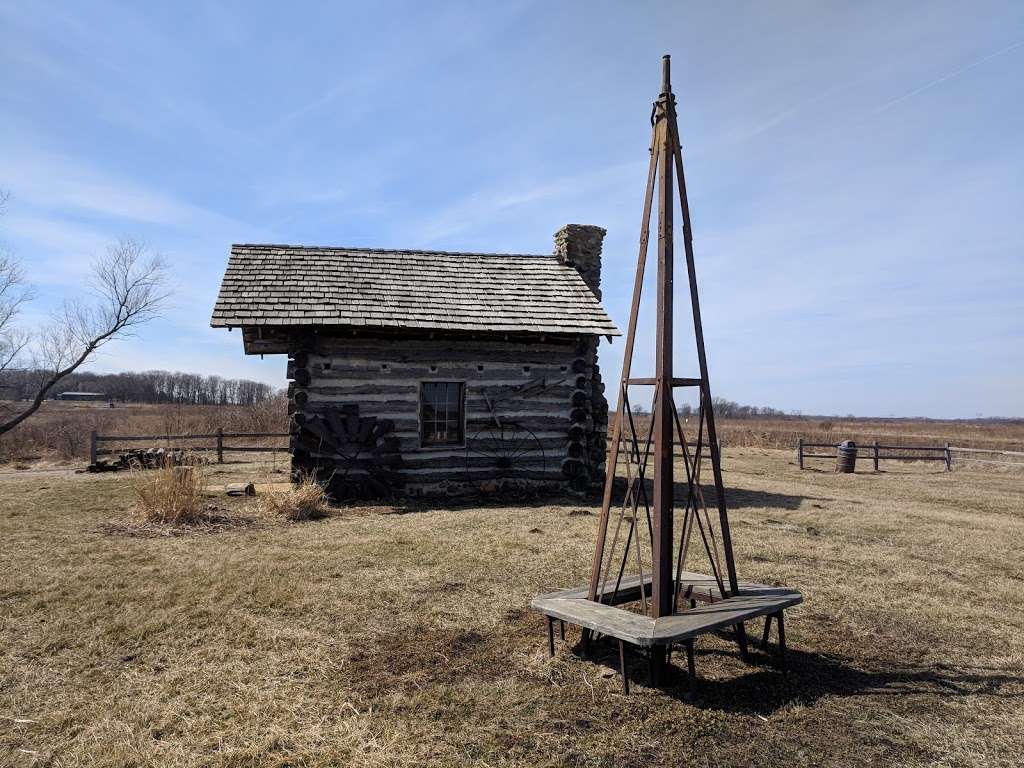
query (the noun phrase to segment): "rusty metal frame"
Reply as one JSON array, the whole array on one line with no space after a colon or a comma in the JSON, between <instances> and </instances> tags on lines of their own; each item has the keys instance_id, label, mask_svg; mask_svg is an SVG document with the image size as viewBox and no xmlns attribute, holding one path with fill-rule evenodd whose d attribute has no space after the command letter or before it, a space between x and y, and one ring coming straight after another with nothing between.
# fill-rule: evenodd
<instances>
[{"instance_id":1,"label":"rusty metal frame","mask_svg":"<svg viewBox=\"0 0 1024 768\"><path fill-rule=\"evenodd\" d=\"M721 468L721 459L713 408L693 252L692 233L674 96L671 85L669 56L662 60L662 88L651 114L652 135L633 295L626 337L617 408L612 430L610 451L589 589L589 599L601 602L608 590L614 600L632 548L642 569L637 513L642 495L649 517L651 580L651 599L648 607L644 588L640 591L644 612L654 618L670 615L679 609L679 576L695 523L722 596L736 595L739 590ZM678 193L683 243L699 371L699 378L675 378L673 368L674 204ZM655 377L631 378L631 372L650 236L651 213L657 198L657 248ZM676 386L699 386L700 403L695 451L691 457L673 397ZM654 385L651 428L642 450L629 405L629 385ZM680 442L687 489L677 551L674 527L675 441ZM607 539L616 474L624 459L628 485L610 548ZM705 445L711 462L719 537L715 535L700 481ZM630 528L624 543L614 589L609 591L609 569L618 555L621 528L631 506ZM652 648L651 671L655 683L664 675L665 651ZM746 635L742 624L735 627L741 654L746 658ZM647 497L647 474L652 474L653 493ZM693 601L685 594L683 610ZM692 643L687 648L692 669Z\"/></svg>"}]
</instances>

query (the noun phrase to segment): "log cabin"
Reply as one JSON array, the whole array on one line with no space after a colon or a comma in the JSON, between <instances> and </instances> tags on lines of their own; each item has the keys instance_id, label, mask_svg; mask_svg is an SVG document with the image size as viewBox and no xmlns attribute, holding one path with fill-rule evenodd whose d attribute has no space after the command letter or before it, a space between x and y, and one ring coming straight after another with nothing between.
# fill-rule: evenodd
<instances>
[{"instance_id":1,"label":"log cabin","mask_svg":"<svg viewBox=\"0 0 1024 768\"><path fill-rule=\"evenodd\" d=\"M553 255L495 254L276 245L233 245L211 320L212 327L240 329L245 353L287 355L290 448L293 476L312 474L327 485L334 499L537 489L585 491L604 482L608 407L597 357L599 338L621 335L600 304L601 253L605 229L587 225L567 225L556 233Z\"/></svg>"}]
</instances>

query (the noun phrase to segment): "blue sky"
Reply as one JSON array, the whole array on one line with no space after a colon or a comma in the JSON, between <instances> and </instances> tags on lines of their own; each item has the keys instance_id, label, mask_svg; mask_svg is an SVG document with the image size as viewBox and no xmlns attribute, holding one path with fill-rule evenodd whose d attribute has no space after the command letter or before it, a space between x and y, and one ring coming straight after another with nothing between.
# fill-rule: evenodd
<instances>
[{"instance_id":1,"label":"blue sky","mask_svg":"<svg viewBox=\"0 0 1024 768\"><path fill-rule=\"evenodd\" d=\"M28 267L39 294L30 322L80 290L92 256L123 234L143 239L175 264L178 291L168 317L107 351L92 367L103 370L164 368L253 377L283 386L285 361L244 357L239 334L207 327L230 242L270 242L545 253L557 228L569 222L606 226L605 305L625 328L645 177L650 103L657 95L661 53L672 53L713 391L730 399L809 413L952 416L1024 414L1024 3L865 2L645 3L155 3L0 3L0 187L12 192L0 234ZM679 376L696 370L692 344L680 324L675 351ZM653 314L644 311L635 372L651 362ZM605 372L614 379L623 345L602 347Z\"/></svg>"}]
</instances>

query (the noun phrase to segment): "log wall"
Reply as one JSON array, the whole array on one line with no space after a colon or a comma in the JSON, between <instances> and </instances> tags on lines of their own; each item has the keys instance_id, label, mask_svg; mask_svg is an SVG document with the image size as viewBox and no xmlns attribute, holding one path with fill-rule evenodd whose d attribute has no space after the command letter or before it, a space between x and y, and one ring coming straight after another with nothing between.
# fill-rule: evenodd
<instances>
[{"instance_id":1,"label":"log wall","mask_svg":"<svg viewBox=\"0 0 1024 768\"><path fill-rule=\"evenodd\" d=\"M400 493L453 493L476 490L494 491L511 486L543 486L581 491L604 482L607 409L596 354L597 340L588 336L523 340L448 338L381 338L306 334L293 336L289 344L288 378L294 470L330 475L374 473L372 461L388 464L376 479ZM421 446L420 386L430 381L465 383L465 444L458 446ZM376 417L373 434L380 434L371 462L353 460L348 446L332 450L309 434L310 425L357 412L359 418ZM500 433L494 428L488 398L502 423L519 427ZM500 455L514 455L511 467L502 463ZM513 449L508 442L497 448L501 438L516 442Z\"/></svg>"}]
</instances>

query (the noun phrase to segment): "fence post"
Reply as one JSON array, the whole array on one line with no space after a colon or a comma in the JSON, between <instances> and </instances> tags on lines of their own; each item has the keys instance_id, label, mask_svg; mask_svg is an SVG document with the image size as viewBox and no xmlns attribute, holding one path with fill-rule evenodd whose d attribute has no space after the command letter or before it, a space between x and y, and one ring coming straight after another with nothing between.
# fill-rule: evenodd
<instances>
[{"instance_id":1,"label":"fence post","mask_svg":"<svg viewBox=\"0 0 1024 768\"><path fill-rule=\"evenodd\" d=\"M874 471L877 472L879 471L879 444L877 438L873 445L873 459Z\"/></svg>"},{"instance_id":2,"label":"fence post","mask_svg":"<svg viewBox=\"0 0 1024 768\"><path fill-rule=\"evenodd\" d=\"M945 444L944 454L946 471L948 472L951 471L951 454L950 445L947 441Z\"/></svg>"},{"instance_id":3,"label":"fence post","mask_svg":"<svg viewBox=\"0 0 1024 768\"><path fill-rule=\"evenodd\" d=\"M803 460L803 439L799 437L798 441L797 450L798 466L801 471L804 467Z\"/></svg>"},{"instance_id":4,"label":"fence post","mask_svg":"<svg viewBox=\"0 0 1024 768\"><path fill-rule=\"evenodd\" d=\"M218 427L217 432L217 442L216 446L217 454L217 461L219 464L223 464L223 427Z\"/></svg>"},{"instance_id":5,"label":"fence post","mask_svg":"<svg viewBox=\"0 0 1024 768\"><path fill-rule=\"evenodd\" d=\"M93 429L90 433L90 447L89 449L90 465L95 465L97 461L97 431Z\"/></svg>"}]
</instances>

